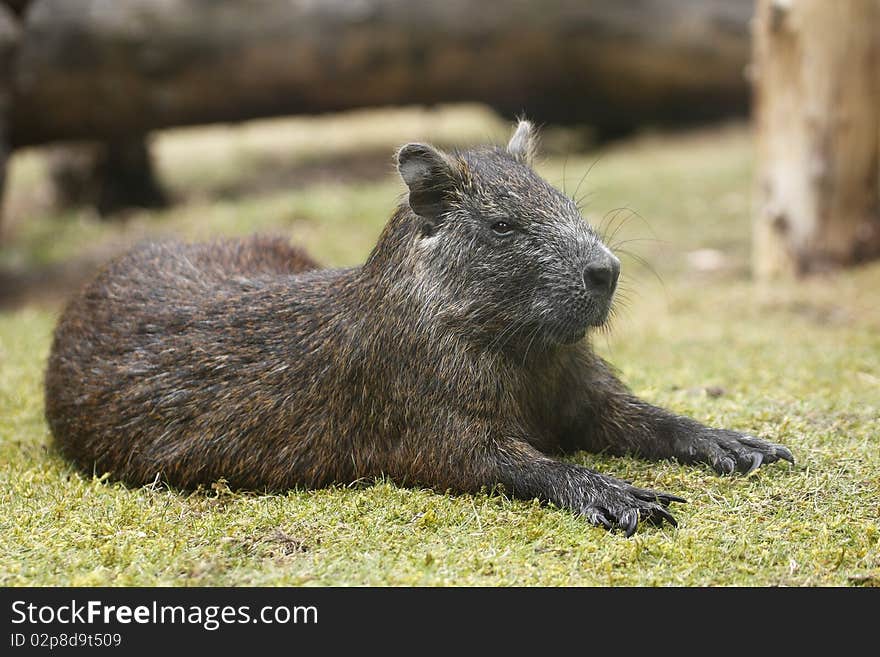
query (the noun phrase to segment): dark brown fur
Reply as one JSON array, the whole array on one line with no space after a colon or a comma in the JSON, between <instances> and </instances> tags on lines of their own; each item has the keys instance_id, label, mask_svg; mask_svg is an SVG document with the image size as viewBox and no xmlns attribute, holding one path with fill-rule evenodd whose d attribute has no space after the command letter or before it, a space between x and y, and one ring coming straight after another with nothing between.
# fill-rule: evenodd
<instances>
[{"instance_id":1,"label":"dark brown fur","mask_svg":"<svg viewBox=\"0 0 880 657\"><path fill-rule=\"evenodd\" d=\"M133 485L160 480L185 488L225 478L233 487L281 490L292 487L317 487L386 474L398 482L466 493L500 485L516 497L541 499L580 513L596 524L634 531L639 518L674 522L666 507L679 497L647 490L553 458L553 454L583 449L710 463L720 472L745 471L791 454L784 447L733 431L711 429L635 398L591 349L584 332L605 321L616 281L616 261L582 220L573 203L537 177L527 163L532 144L530 125L522 122L509 147L446 155L424 145L408 145L398 154L401 173L409 187L409 201L398 208L363 267L322 271L305 255L282 242L263 239L202 245L146 244L111 264L70 303L57 327L46 378L46 415L60 450L87 472L108 473Z\"/></svg>"}]
</instances>

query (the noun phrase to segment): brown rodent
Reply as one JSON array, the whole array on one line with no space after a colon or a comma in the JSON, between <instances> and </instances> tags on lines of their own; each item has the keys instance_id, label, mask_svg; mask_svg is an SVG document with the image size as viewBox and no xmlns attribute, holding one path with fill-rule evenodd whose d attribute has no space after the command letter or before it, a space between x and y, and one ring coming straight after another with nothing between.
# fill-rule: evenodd
<instances>
[{"instance_id":1,"label":"brown rodent","mask_svg":"<svg viewBox=\"0 0 880 657\"><path fill-rule=\"evenodd\" d=\"M398 168L410 193L393 215L363 267L317 270L310 258L278 241L229 241L206 245L144 244L112 263L68 305L56 330L46 377L46 414L59 449L87 472L105 473L135 485L160 480L184 489L225 478L233 488L274 489L327 486L385 474L400 483L466 493L501 485L511 495L550 502L581 514L593 523L634 532L639 519L675 522L666 507L678 497L643 489L552 456L579 449L708 463L721 473L750 471L762 463L793 458L787 448L739 432L709 428L635 398L592 350L586 333L606 320L616 286L620 263L583 219L575 203L542 180L529 165L534 141L532 125L522 120L506 148L488 147L447 154L425 144L407 144L397 153Z\"/></svg>"}]
</instances>

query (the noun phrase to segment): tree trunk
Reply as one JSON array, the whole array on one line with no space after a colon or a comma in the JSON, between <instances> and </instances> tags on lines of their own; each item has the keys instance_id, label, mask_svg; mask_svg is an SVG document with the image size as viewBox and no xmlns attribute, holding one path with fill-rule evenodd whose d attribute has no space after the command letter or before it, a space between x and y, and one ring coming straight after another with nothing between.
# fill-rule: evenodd
<instances>
[{"instance_id":1,"label":"tree trunk","mask_svg":"<svg viewBox=\"0 0 880 657\"><path fill-rule=\"evenodd\" d=\"M754 28L755 118L757 137L757 160L753 268L757 277L791 276L880 257L880 28L880 0L759 0Z\"/></svg>"},{"instance_id":2,"label":"tree trunk","mask_svg":"<svg viewBox=\"0 0 880 657\"><path fill-rule=\"evenodd\" d=\"M611 3L578 0L258 0L231 2L176 0L33 0L25 13L23 42L17 67L13 135L16 146L66 139L115 139L167 126L239 120L284 114L334 111L366 106L482 100L506 114L525 112L537 120L588 123L607 131L625 130L646 122L684 122L746 112L749 88L742 74L749 57L748 23L753 0L617 0Z\"/></svg>"}]
</instances>

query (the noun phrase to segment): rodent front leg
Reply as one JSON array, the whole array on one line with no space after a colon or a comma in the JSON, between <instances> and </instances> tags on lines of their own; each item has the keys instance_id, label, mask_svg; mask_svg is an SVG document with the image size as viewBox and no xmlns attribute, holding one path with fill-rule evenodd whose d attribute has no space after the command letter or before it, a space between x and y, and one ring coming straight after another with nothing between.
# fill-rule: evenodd
<instances>
[{"instance_id":1,"label":"rodent front leg","mask_svg":"<svg viewBox=\"0 0 880 657\"><path fill-rule=\"evenodd\" d=\"M475 489L501 484L508 493L519 499L538 499L572 511L587 518L591 523L608 528L620 528L629 536L634 532L640 519L655 524L667 523L678 524L666 508L672 502L685 502L682 498L669 494L636 487L624 481L592 471L584 467L551 459L535 449L524 440L507 438L494 441L488 449L470 452L481 462L471 470L479 474L472 483Z\"/></svg>"},{"instance_id":2,"label":"rodent front leg","mask_svg":"<svg viewBox=\"0 0 880 657\"><path fill-rule=\"evenodd\" d=\"M654 459L674 459L682 463L707 463L720 474L750 473L762 464L783 460L795 462L791 452L784 446L738 431L708 427L691 418L679 415L644 401L634 395L617 379L604 361L596 359L569 374L574 383L566 388L569 396L563 401L574 421L562 431L561 443L564 451L585 450L621 455L631 455Z\"/></svg>"}]
</instances>

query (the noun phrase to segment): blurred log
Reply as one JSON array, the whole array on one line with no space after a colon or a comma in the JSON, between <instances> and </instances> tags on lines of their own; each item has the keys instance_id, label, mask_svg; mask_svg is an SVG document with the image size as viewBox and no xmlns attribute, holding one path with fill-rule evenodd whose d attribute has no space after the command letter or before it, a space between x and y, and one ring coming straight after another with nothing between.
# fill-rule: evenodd
<instances>
[{"instance_id":1,"label":"blurred log","mask_svg":"<svg viewBox=\"0 0 880 657\"><path fill-rule=\"evenodd\" d=\"M22 14L27 6L32 0L0 0L0 4L4 4L11 8L13 12L19 15Z\"/></svg>"},{"instance_id":2,"label":"blurred log","mask_svg":"<svg viewBox=\"0 0 880 657\"><path fill-rule=\"evenodd\" d=\"M284 114L333 111L365 106L481 100L509 115L524 111L539 121L591 123L609 133L644 123L681 123L746 111L748 86L742 74L749 57L748 23L753 0L620 0L600 3L577 0L261 0L221 2L201 0L33 0L25 13L24 36L16 70L12 136L17 146L67 139L115 139L167 126L239 120Z\"/></svg>"},{"instance_id":3,"label":"blurred log","mask_svg":"<svg viewBox=\"0 0 880 657\"><path fill-rule=\"evenodd\" d=\"M48 159L56 206L65 207L87 205L94 206L102 216L107 217L123 210L134 208L161 208L167 206L168 200L156 177L145 136L135 135L123 140L81 144L64 144L53 146Z\"/></svg>"},{"instance_id":4,"label":"blurred log","mask_svg":"<svg viewBox=\"0 0 880 657\"><path fill-rule=\"evenodd\" d=\"M880 24L880 0L848 0L834 3L826 0L759 0L755 26L754 45L757 148L756 201L753 268L757 277L791 276L880 257Z\"/></svg>"},{"instance_id":5,"label":"blurred log","mask_svg":"<svg viewBox=\"0 0 880 657\"><path fill-rule=\"evenodd\" d=\"M0 4L0 218L2 218L2 194L5 184L6 164L10 150L9 130L8 126L11 88L11 74L13 66L13 59L18 39L18 28L13 14L4 6Z\"/></svg>"}]
</instances>

